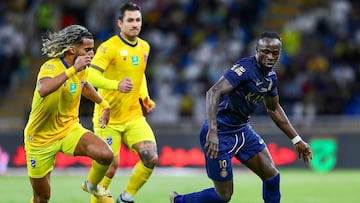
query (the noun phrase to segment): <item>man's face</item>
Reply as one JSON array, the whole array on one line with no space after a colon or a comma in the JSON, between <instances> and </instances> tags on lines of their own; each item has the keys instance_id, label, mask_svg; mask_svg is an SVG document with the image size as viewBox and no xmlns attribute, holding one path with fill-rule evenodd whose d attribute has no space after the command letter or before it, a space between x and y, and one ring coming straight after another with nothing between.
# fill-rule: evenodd
<instances>
[{"instance_id":1,"label":"man's face","mask_svg":"<svg viewBox=\"0 0 360 203\"><path fill-rule=\"evenodd\" d=\"M139 34L141 30L142 22L142 17L141 12L137 10L136 11L132 11L129 10L125 11L124 16L122 20L120 18L118 21L118 25L123 35L130 40L134 40Z\"/></svg>"},{"instance_id":2,"label":"man's face","mask_svg":"<svg viewBox=\"0 0 360 203\"><path fill-rule=\"evenodd\" d=\"M260 39L257 45L256 52L258 62L261 67L267 69L265 70L270 71L273 67L279 58L282 45L281 41L277 39L267 38L262 38L264 39Z\"/></svg>"},{"instance_id":3,"label":"man's face","mask_svg":"<svg viewBox=\"0 0 360 203\"><path fill-rule=\"evenodd\" d=\"M79 45L76 46L76 54L79 56L83 56L88 55L92 57L94 56L94 41L93 39L85 38L83 40L83 44Z\"/></svg>"}]
</instances>

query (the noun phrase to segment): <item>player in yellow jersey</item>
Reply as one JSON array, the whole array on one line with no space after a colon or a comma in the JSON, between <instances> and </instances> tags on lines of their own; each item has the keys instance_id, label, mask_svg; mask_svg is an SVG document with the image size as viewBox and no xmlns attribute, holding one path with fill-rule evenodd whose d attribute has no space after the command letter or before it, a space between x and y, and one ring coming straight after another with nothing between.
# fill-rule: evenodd
<instances>
[{"instance_id":1,"label":"player in yellow jersey","mask_svg":"<svg viewBox=\"0 0 360 203\"><path fill-rule=\"evenodd\" d=\"M129 203L134 202L134 197L139 190L151 175L158 160L156 140L152 130L146 120L143 113L148 113L155 108L155 104L150 98L148 92L145 71L150 49L149 43L138 37L142 24L142 18L140 7L134 3L129 2L123 4L120 9L120 15L117 22L120 29L120 33L113 36L99 46L89 68L89 81L97 88L101 96L109 102L112 112L110 117L110 121L106 128L102 129L98 127L99 121L100 109L99 105L95 105L93 121L94 125L94 131L104 139L112 148L115 156L112 165L104 178L100 184L108 190L111 181L115 174L118 165L121 140L132 150L139 154L140 160L136 164L128 182L124 190L115 201L119 202ZM90 201L93 203L98 202L96 197L92 196ZM99 164L94 161L92 167L96 167Z\"/></svg>"},{"instance_id":2,"label":"player in yellow jersey","mask_svg":"<svg viewBox=\"0 0 360 203\"><path fill-rule=\"evenodd\" d=\"M57 32L50 33L43 38L43 43L42 52L51 58L42 65L38 74L28 122L24 130L24 137L28 174L33 190L33 196L30 202L37 203L44 203L49 201L50 197L50 176L51 172L54 168L55 158L58 152L74 156L88 156L102 167L92 168L89 173L88 178L83 184L83 190L99 197L107 196L111 196L109 192L103 188L98 184L104 176L112 161L114 156L112 151L108 145L99 137L92 132L84 128L79 121L79 108L81 96L82 95L99 105L102 123L98 123L100 128L104 128L108 123L110 116L110 109L109 105L96 91L91 84L87 82L88 69L85 69L90 63L94 53L93 49L94 45L94 41L92 35L85 27L78 25L71 25ZM99 178L92 177L93 172L98 174Z\"/></svg>"}]
</instances>

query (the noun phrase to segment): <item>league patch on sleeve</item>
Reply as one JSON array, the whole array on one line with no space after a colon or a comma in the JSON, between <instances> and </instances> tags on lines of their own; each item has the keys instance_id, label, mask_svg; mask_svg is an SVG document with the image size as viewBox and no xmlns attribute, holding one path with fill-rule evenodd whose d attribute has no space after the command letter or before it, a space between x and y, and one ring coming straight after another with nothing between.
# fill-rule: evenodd
<instances>
[{"instance_id":1,"label":"league patch on sleeve","mask_svg":"<svg viewBox=\"0 0 360 203\"><path fill-rule=\"evenodd\" d=\"M241 76L246 70L244 67L238 64L234 64L231 68L231 71L233 71L239 76Z\"/></svg>"}]
</instances>

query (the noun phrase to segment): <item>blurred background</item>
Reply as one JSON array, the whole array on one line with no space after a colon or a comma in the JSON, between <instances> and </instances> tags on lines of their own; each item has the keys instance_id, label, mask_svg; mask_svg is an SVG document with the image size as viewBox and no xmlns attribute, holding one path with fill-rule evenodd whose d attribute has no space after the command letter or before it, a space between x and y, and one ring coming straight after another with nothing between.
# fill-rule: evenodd
<instances>
[{"instance_id":1,"label":"blurred background","mask_svg":"<svg viewBox=\"0 0 360 203\"><path fill-rule=\"evenodd\" d=\"M360 2L355 0L177 0L170 1L159 0L136 0L142 9L143 25L140 36L151 44L151 49L147 71L148 84L151 97L157 104L156 110L149 115L148 119L158 139L160 156L167 150L177 153L176 149L182 149L186 152L199 148L198 139L198 129L205 116L205 92L238 58L254 54L256 37L263 31L277 31L281 36L284 47L279 61L275 69L279 78L279 87L280 101L291 120L297 129L312 145L315 155L312 167L316 170L330 170L334 168L360 168L360 160L352 160L349 154L354 153L360 138ZM85 26L94 34L96 46L114 34L118 33L116 23L119 6L124 1L116 0L1 0L0 5L0 153L0 162L6 160L9 166L24 166L24 158L18 154L22 152L22 135L35 85L36 76L40 66L46 59L41 53L41 37L47 30L57 30L71 24L80 24ZM286 148L293 152L291 144L273 124L266 114L264 107L260 105L252 119L253 127L274 147L271 155L275 156L278 148ZM82 123L91 128L92 103L83 99L80 111ZM302 167L296 159L279 158L277 165ZM196 160L180 166L195 166L204 164L201 156ZM175 164L164 158L160 165L171 166Z\"/></svg>"}]
</instances>

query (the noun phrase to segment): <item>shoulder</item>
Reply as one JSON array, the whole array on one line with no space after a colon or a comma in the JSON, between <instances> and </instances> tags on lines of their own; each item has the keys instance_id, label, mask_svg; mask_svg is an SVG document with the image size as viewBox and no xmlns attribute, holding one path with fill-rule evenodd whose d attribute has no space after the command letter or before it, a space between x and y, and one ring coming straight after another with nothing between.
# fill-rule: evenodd
<instances>
[{"instance_id":1,"label":"shoulder","mask_svg":"<svg viewBox=\"0 0 360 203\"><path fill-rule=\"evenodd\" d=\"M150 45L147 41L143 39L138 37L138 44L145 47L145 48L149 50L150 49Z\"/></svg>"}]
</instances>

